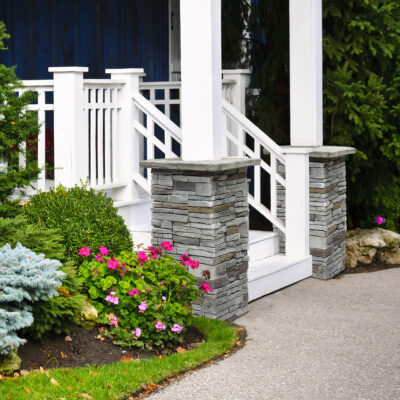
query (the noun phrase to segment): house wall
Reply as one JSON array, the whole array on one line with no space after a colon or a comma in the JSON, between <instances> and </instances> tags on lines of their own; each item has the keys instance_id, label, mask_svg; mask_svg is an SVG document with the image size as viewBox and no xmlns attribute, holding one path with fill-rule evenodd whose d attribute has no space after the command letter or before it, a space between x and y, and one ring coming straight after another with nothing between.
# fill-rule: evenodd
<instances>
[{"instance_id":1,"label":"house wall","mask_svg":"<svg viewBox=\"0 0 400 400\"><path fill-rule=\"evenodd\" d=\"M0 61L8 66L17 65L17 75L22 79L50 79L52 75L48 73L48 66L89 66L89 72L85 77L92 78L103 78L105 68L143 67L149 80L169 80L169 41L168 0L64 0L60 1L50 0L0 0L0 20L4 21L11 36L7 44L9 50L0 54Z\"/></svg>"}]
</instances>

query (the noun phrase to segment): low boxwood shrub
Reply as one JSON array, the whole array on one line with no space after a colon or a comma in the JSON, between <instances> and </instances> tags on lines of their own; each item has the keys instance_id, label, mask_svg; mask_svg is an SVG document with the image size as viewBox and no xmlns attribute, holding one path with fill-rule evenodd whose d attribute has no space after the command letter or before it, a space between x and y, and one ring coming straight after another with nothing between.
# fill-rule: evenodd
<instances>
[{"instance_id":1,"label":"low boxwood shrub","mask_svg":"<svg viewBox=\"0 0 400 400\"><path fill-rule=\"evenodd\" d=\"M112 199L102 192L97 193L92 189L88 189L85 185L81 187L65 188L59 185L56 189L34 195L24 208L22 214L31 223L36 223L51 228L58 228L61 233L66 250L66 257L72 259L76 262L80 261L78 251L80 247L98 248L104 244L111 252L116 254L124 250L132 250L133 245L130 233L127 228L122 217L117 214L117 210L114 208Z\"/></svg>"},{"instance_id":2,"label":"low boxwood shrub","mask_svg":"<svg viewBox=\"0 0 400 400\"><path fill-rule=\"evenodd\" d=\"M17 331L32 324L33 318L31 311L31 305L36 301L49 299L58 295L57 288L61 286L62 279L64 278L64 273L59 271L60 261L46 259L43 254L39 255L26 248L19 244L13 250L8 243L0 249L0 355L6 355L18 348L25 340L17 336Z\"/></svg>"},{"instance_id":3,"label":"low boxwood shrub","mask_svg":"<svg viewBox=\"0 0 400 400\"><path fill-rule=\"evenodd\" d=\"M198 262L193 261L187 255L183 255L181 264L166 252L173 249L169 242L164 242L160 248L148 248L147 251L121 252L118 256L110 257L106 247L102 247L94 259L84 261L79 270L92 301L99 313L99 321L105 325L103 334L112 337L115 343L128 348L132 347L168 349L175 348L177 343L182 342L184 333L191 323L192 313L192 301L198 297L199 291L195 285L197 280L189 273L188 268L198 268ZM80 253L83 258L87 257L91 249L87 248L81 248ZM206 284L203 288L211 289Z\"/></svg>"},{"instance_id":4,"label":"low boxwood shrub","mask_svg":"<svg viewBox=\"0 0 400 400\"><path fill-rule=\"evenodd\" d=\"M54 334L69 333L71 327L74 323L77 315L79 315L86 302L86 297L80 293L82 287L82 283L75 270L71 265L71 262L66 261L65 250L62 237L58 229L50 229L34 224L29 224L25 218L19 216L13 219L0 218L0 248L8 243L14 248L18 242L24 246L29 248L37 254L43 254L50 259L61 260L65 264L59 268L65 275L62 282L62 286L58 290L59 296L52 297L51 299L39 300L32 305L32 314L34 323L22 331L22 335L35 339L40 339L44 336Z\"/></svg>"}]
</instances>

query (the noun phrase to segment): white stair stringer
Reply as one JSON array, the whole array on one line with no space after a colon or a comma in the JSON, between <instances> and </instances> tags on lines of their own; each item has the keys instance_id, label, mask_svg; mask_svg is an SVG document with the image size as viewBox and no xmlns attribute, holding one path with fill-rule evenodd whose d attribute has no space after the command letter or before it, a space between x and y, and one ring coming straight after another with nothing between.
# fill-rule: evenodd
<instances>
[{"instance_id":1,"label":"white stair stringer","mask_svg":"<svg viewBox=\"0 0 400 400\"><path fill-rule=\"evenodd\" d=\"M302 257L304 258L290 257L283 254L277 254L255 262L250 261L248 272L249 301L251 301L273 292L309 277L312 275L312 256Z\"/></svg>"}]
</instances>

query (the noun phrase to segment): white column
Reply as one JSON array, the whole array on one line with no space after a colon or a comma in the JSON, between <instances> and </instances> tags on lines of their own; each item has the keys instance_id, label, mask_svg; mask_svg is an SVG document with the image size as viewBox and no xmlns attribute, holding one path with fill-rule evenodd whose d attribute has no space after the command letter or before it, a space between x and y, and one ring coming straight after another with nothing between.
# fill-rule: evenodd
<instances>
[{"instance_id":1,"label":"white column","mask_svg":"<svg viewBox=\"0 0 400 400\"><path fill-rule=\"evenodd\" d=\"M232 105L236 107L242 114L246 115L246 90L250 83L250 70L246 69L235 69L233 70L222 70L223 78L225 80L231 80L235 82L232 88L231 96L233 101Z\"/></svg>"},{"instance_id":2,"label":"white column","mask_svg":"<svg viewBox=\"0 0 400 400\"><path fill-rule=\"evenodd\" d=\"M286 203L285 208L286 246L286 255L294 257L305 257L310 254L309 245L309 155L310 149L302 148L289 148L283 148L286 161L286 184L285 199Z\"/></svg>"},{"instance_id":3,"label":"white column","mask_svg":"<svg viewBox=\"0 0 400 400\"><path fill-rule=\"evenodd\" d=\"M83 73L88 71L88 67L50 67L48 71L53 73L54 85L54 151L55 185L61 184L67 187L71 187L80 183L81 178L84 182L88 177L89 172L88 147L88 132L84 130L84 109L83 86Z\"/></svg>"},{"instance_id":4,"label":"white column","mask_svg":"<svg viewBox=\"0 0 400 400\"><path fill-rule=\"evenodd\" d=\"M322 118L322 0L290 0L290 94L291 146L319 146L323 145Z\"/></svg>"},{"instance_id":5,"label":"white column","mask_svg":"<svg viewBox=\"0 0 400 400\"><path fill-rule=\"evenodd\" d=\"M132 179L135 174L139 173L140 152L141 146L138 133L136 135L133 124L135 120L139 120L139 112L133 103L132 96L132 92L138 92L140 80L144 73L143 68L131 68L127 69L106 69L106 73L111 74L111 79L126 82L118 93L118 103L119 107L118 116L116 141L117 139L117 168L116 177L117 181L127 183L123 188L119 189L118 198L125 201L134 200L140 197L137 188Z\"/></svg>"},{"instance_id":6,"label":"white column","mask_svg":"<svg viewBox=\"0 0 400 400\"><path fill-rule=\"evenodd\" d=\"M221 48L221 0L181 0L180 12L181 18L181 61L182 91L181 95L182 101L182 159L187 160L206 160L219 159L225 154L222 130L222 109Z\"/></svg>"}]
</instances>

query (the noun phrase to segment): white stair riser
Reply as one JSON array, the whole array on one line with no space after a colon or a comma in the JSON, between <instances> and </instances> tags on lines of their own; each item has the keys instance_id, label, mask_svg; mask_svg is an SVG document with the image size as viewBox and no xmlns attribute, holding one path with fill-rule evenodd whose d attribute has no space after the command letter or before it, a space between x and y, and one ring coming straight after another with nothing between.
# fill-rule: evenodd
<instances>
[{"instance_id":1,"label":"white stair riser","mask_svg":"<svg viewBox=\"0 0 400 400\"><path fill-rule=\"evenodd\" d=\"M118 214L124 218L125 222L128 227L140 225L150 225L151 221L151 201L145 201L137 203L121 206L115 206L118 210Z\"/></svg>"},{"instance_id":2,"label":"white stair riser","mask_svg":"<svg viewBox=\"0 0 400 400\"><path fill-rule=\"evenodd\" d=\"M134 245L138 245L141 244L146 248L151 245L151 231L150 229L148 230L141 230L139 231L135 230L131 231L131 235L133 240Z\"/></svg>"},{"instance_id":3,"label":"white stair riser","mask_svg":"<svg viewBox=\"0 0 400 400\"><path fill-rule=\"evenodd\" d=\"M249 249L250 263L255 262L263 259L264 258L272 256L279 253L279 236L278 235L271 237L254 242L249 244Z\"/></svg>"},{"instance_id":4,"label":"white stair riser","mask_svg":"<svg viewBox=\"0 0 400 400\"><path fill-rule=\"evenodd\" d=\"M285 267L272 273L268 271L268 267L266 266L265 275L259 275L259 270L256 277L252 278L251 268L251 264L249 270L249 281L248 285L249 289L249 301L251 301L295 283L311 276L312 274L312 258L310 257L299 261L290 263Z\"/></svg>"}]
</instances>

